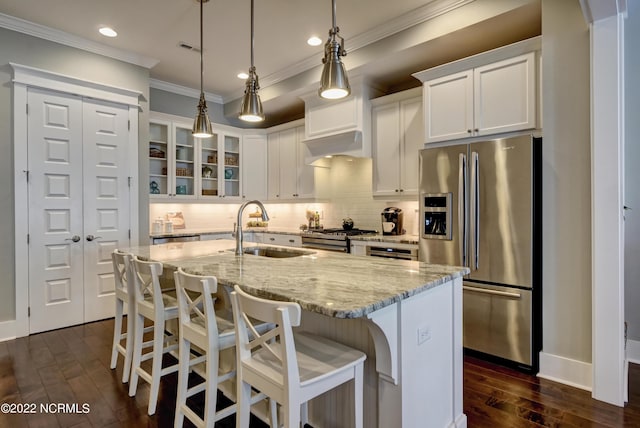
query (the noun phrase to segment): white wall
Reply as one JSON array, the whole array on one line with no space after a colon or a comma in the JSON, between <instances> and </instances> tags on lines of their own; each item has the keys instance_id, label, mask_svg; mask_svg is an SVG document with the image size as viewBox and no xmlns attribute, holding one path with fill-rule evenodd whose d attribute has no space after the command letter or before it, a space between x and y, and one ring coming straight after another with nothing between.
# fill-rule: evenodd
<instances>
[{"instance_id":1,"label":"white wall","mask_svg":"<svg viewBox=\"0 0 640 428\"><path fill-rule=\"evenodd\" d=\"M343 217L353 218L356 228L381 230L381 218L380 214L385 207L396 206L404 211L404 228L411 234L417 234L417 197L411 200L393 201L374 199L372 195L372 160L342 157L331 158L331 168L316 168L316 191L317 201L293 203L264 203L270 217L269 230L298 231L299 225L306 223L305 214L307 209L321 213L321 223L326 227L341 227ZM231 230L235 221L239 204L194 203L190 204L152 203L150 210L150 221L159 216L164 217L168 211L182 211L187 229L198 230ZM249 207L246 214L253 210ZM248 219L245 214L244 224Z\"/></svg>"},{"instance_id":2,"label":"white wall","mask_svg":"<svg viewBox=\"0 0 640 428\"><path fill-rule=\"evenodd\" d=\"M74 77L138 91L144 94L140 100L139 133L139 141L146 141L148 132L148 111L147 104L149 71L144 68L23 34L0 28L0 149L3 154L0 158L0 219L0 243L0 274L2 278L0 285L0 321L15 319L14 227L13 138L12 70L9 64L11 62L38 68ZM139 202L140 230L146 231L148 227L148 197L142 191ZM147 173L146 165L142 165L140 171L141 183L145 182ZM145 146L141 145L143 151L139 155L140 159L146 158ZM17 286L26 287L26 283ZM145 183L141 188L147 188Z\"/></svg>"},{"instance_id":3,"label":"white wall","mask_svg":"<svg viewBox=\"0 0 640 428\"><path fill-rule=\"evenodd\" d=\"M543 154L543 354L541 361L541 373L549 375L552 370L546 363L555 357L560 357L583 368L588 366L580 363L591 363L591 237L590 114L590 47L588 27L584 19L578 0L542 0L542 40Z\"/></svg>"},{"instance_id":4,"label":"white wall","mask_svg":"<svg viewBox=\"0 0 640 428\"><path fill-rule=\"evenodd\" d=\"M624 54L625 62L625 109L626 113L625 124L625 205L634 209L625 213L625 314L628 325L628 339L640 342L640 262L640 206L640 167L640 123L638 115L640 111L640 81L636 78L640 73L640 53L637 48L637 43L640 38L640 2L636 1L627 2L628 10L628 16L625 22L625 50ZM633 357L640 362L640 351Z\"/></svg>"}]
</instances>

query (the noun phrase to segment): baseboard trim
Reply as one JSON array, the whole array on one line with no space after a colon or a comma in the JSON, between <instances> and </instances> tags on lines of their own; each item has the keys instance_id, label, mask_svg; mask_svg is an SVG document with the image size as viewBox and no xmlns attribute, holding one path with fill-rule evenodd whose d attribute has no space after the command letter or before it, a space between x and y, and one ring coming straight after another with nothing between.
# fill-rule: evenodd
<instances>
[{"instance_id":1,"label":"baseboard trim","mask_svg":"<svg viewBox=\"0 0 640 428\"><path fill-rule=\"evenodd\" d=\"M0 322L0 342L3 342L9 340L15 339L17 337L16 332L16 320L10 320L6 321Z\"/></svg>"},{"instance_id":2,"label":"baseboard trim","mask_svg":"<svg viewBox=\"0 0 640 428\"><path fill-rule=\"evenodd\" d=\"M627 340L626 349L626 360L631 363L640 364L640 341L632 340Z\"/></svg>"},{"instance_id":3,"label":"baseboard trim","mask_svg":"<svg viewBox=\"0 0 640 428\"><path fill-rule=\"evenodd\" d=\"M592 364L568 358L546 353L540 351L540 368L538 377L550 380L588 391L592 391L593 381Z\"/></svg>"}]
</instances>

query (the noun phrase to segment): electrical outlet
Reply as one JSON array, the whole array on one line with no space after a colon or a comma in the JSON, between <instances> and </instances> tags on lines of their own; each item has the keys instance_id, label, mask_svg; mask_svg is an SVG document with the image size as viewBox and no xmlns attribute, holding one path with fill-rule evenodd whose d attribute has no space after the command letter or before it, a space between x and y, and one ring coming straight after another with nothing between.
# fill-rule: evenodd
<instances>
[{"instance_id":1,"label":"electrical outlet","mask_svg":"<svg viewBox=\"0 0 640 428\"><path fill-rule=\"evenodd\" d=\"M418 345L420 345L427 341L431 339L431 332L430 327L426 326L423 326L418 328Z\"/></svg>"}]
</instances>

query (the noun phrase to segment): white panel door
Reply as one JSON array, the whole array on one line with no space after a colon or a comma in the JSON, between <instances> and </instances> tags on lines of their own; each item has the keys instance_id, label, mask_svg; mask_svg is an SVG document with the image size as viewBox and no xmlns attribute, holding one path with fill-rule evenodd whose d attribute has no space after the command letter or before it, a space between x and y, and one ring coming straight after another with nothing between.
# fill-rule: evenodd
<instances>
[{"instance_id":1,"label":"white panel door","mask_svg":"<svg viewBox=\"0 0 640 428\"><path fill-rule=\"evenodd\" d=\"M83 119L84 196L83 200L84 234L84 296L85 322L112 317L114 313L114 281L111 254L115 249L129 246L129 226L128 145L128 106L105 102L85 100Z\"/></svg>"},{"instance_id":2,"label":"white panel door","mask_svg":"<svg viewBox=\"0 0 640 428\"><path fill-rule=\"evenodd\" d=\"M29 212L25 214L29 227L29 286L30 334L110 317L114 311L114 283L110 252L117 248L129 246L130 217L128 175L128 106L90 100L67 94L28 89L28 134Z\"/></svg>"},{"instance_id":3,"label":"white panel door","mask_svg":"<svg viewBox=\"0 0 640 428\"><path fill-rule=\"evenodd\" d=\"M29 118L28 138L29 192L29 214L25 213L25 221L29 221L29 282L30 334L84 322L83 277L82 146L82 98L75 96L50 93L30 88L28 94Z\"/></svg>"}]
</instances>

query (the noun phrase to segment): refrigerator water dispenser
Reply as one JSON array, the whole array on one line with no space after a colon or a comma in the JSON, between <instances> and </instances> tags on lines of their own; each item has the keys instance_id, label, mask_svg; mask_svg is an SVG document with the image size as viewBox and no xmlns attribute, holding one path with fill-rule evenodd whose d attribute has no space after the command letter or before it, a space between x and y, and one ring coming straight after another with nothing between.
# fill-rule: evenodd
<instances>
[{"instance_id":1,"label":"refrigerator water dispenser","mask_svg":"<svg viewBox=\"0 0 640 428\"><path fill-rule=\"evenodd\" d=\"M452 197L452 193L442 193L438 194L422 194L423 206L423 214L422 237L429 239L441 239L452 240L451 212L452 206L451 201Z\"/></svg>"}]
</instances>

